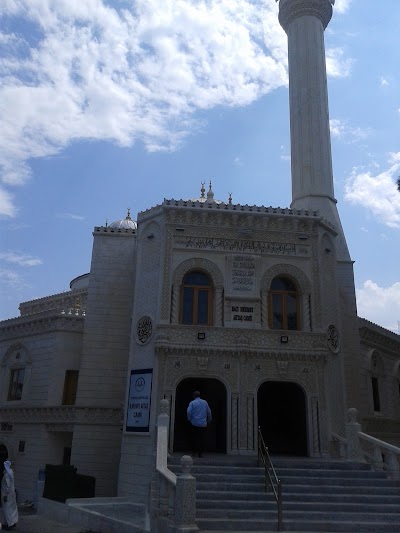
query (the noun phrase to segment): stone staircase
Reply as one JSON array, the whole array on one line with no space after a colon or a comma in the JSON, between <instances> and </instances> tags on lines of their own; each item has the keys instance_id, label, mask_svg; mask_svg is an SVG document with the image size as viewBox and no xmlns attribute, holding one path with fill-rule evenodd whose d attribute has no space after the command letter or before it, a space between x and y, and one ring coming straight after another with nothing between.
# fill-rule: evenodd
<instances>
[{"instance_id":1,"label":"stone staircase","mask_svg":"<svg viewBox=\"0 0 400 533\"><path fill-rule=\"evenodd\" d=\"M272 459L283 488L283 519L285 531L305 532L400 533L400 482L387 479L383 472L373 472L367 464L341 461L327 461L304 458L276 458ZM270 491L264 492L264 470L258 467L256 458L237 458L222 455L194 459L192 474L196 477L196 522L201 532L211 532L224 531L229 533L258 531L263 533L277 531L277 505ZM180 474L179 458L174 456L169 459L169 468L177 474Z\"/></svg>"}]
</instances>

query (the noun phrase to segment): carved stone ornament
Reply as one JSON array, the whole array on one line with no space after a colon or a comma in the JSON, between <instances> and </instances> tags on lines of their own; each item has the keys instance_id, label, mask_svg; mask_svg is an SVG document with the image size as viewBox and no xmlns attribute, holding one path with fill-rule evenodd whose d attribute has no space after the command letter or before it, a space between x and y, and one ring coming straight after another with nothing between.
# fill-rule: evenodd
<instances>
[{"instance_id":1,"label":"carved stone ornament","mask_svg":"<svg viewBox=\"0 0 400 533\"><path fill-rule=\"evenodd\" d=\"M327 335L327 344L330 351L336 354L339 352L340 348L340 342L339 333L336 327L336 326L332 325L332 324L328 326Z\"/></svg>"},{"instance_id":2,"label":"carved stone ornament","mask_svg":"<svg viewBox=\"0 0 400 533\"><path fill-rule=\"evenodd\" d=\"M207 370L208 366L208 357L199 357L197 358L198 366L199 370L203 370L203 371Z\"/></svg>"},{"instance_id":3,"label":"carved stone ornament","mask_svg":"<svg viewBox=\"0 0 400 533\"><path fill-rule=\"evenodd\" d=\"M140 344L146 344L149 340L152 334L152 322L151 318L147 316L143 316L138 320L137 325L137 337Z\"/></svg>"},{"instance_id":4,"label":"carved stone ornament","mask_svg":"<svg viewBox=\"0 0 400 533\"><path fill-rule=\"evenodd\" d=\"M325 29L332 17L333 10L332 9L332 0L291 0L280 4L279 17L279 21L284 30L287 32L290 24L296 19L301 17L308 16L316 17L320 19Z\"/></svg>"}]
</instances>

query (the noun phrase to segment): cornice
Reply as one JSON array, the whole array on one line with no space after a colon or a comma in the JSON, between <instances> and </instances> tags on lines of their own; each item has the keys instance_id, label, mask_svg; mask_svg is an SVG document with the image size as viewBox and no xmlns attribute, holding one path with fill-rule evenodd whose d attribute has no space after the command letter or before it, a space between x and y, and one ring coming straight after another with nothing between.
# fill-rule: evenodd
<instances>
[{"instance_id":1,"label":"cornice","mask_svg":"<svg viewBox=\"0 0 400 533\"><path fill-rule=\"evenodd\" d=\"M264 219L281 219L287 221L291 219L296 220L295 224L302 226L307 222L317 222L325 229L332 232L335 236L337 233L335 227L327 220L321 217L318 211L312 211L278 207L234 204L226 203L210 203L197 201L183 200L165 199L163 203L138 214L138 224L144 222L150 218L156 216L166 213L169 222L179 222L177 218L181 218L183 224L187 223L190 224L190 217L194 214L200 214L204 217L201 223L209 225L214 218L206 216L211 213L223 216L225 221L228 216L236 223L242 221L241 216L247 216L246 223L247 226L252 225L255 221L259 221L261 216ZM178 216L174 215L173 211L180 212ZM183 210L187 213L185 215L181 214ZM304 231L300 227L298 231Z\"/></svg>"},{"instance_id":2,"label":"cornice","mask_svg":"<svg viewBox=\"0 0 400 533\"><path fill-rule=\"evenodd\" d=\"M82 288L69 291L29 301L23 302L19 306L21 317L36 315L45 315L54 314L57 312L68 312L73 310L75 315L76 310L80 315L80 311L84 310L86 306L87 295L88 291L87 288Z\"/></svg>"},{"instance_id":3,"label":"cornice","mask_svg":"<svg viewBox=\"0 0 400 533\"><path fill-rule=\"evenodd\" d=\"M124 237L135 236L137 232L136 229L120 228L113 228L106 226L102 226L98 227L94 227L93 236L99 235L112 237L115 236L122 236Z\"/></svg>"},{"instance_id":4,"label":"cornice","mask_svg":"<svg viewBox=\"0 0 400 533\"><path fill-rule=\"evenodd\" d=\"M84 316L79 314L57 314L53 316L21 317L7 320L0 323L0 340L4 340L18 337L18 338L50 332L60 331L77 332L83 332Z\"/></svg>"},{"instance_id":5,"label":"cornice","mask_svg":"<svg viewBox=\"0 0 400 533\"><path fill-rule=\"evenodd\" d=\"M284 30L287 32L290 25L295 19L306 16L312 16L317 18L322 22L324 30L327 26L332 18L333 11L331 2L328 0L292 0L284 2L280 1L279 16L279 21Z\"/></svg>"},{"instance_id":6,"label":"cornice","mask_svg":"<svg viewBox=\"0 0 400 533\"><path fill-rule=\"evenodd\" d=\"M123 413L122 409L105 408L95 407L59 406L61 407L20 407L0 408L0 421L10 423L49 424L59 424L63 425L67 424L90 425L120 425L123 418Z\"/></svg>"},{"instance_id":7,"label":"cornice","mask_svg":"<svg viewBox=\"0 0 400 533\"><path fill-rule=\"evenodd\" d=\"M245 354L292 360L306 359L307 360L324 358L328 356L326 334L305 332L279 332L268 330L259 330L253 329L249 330L223 327L209 327L205 328L176 325L157 326L155 346L156 350L166 353L178 353L188 355L208 355L228 354L236 355ZM205 333L205 340L198 340L198 332ZM280 341L283 334L288 337L288 342L284 344Z\"/></svg>"},{"instance_id":8,"label":"cornice","mask_svg":"<svg viewBox=\"0 0 400 533\"><path fill-rule=\"evenodd\" d=\"M387 350L395 352L395 355L399 356L400 352L400 336L373 323L361 318L358 318L360 337L365 344L372 345L377 348L383 348Z\"/></svg>"}]
</instances>

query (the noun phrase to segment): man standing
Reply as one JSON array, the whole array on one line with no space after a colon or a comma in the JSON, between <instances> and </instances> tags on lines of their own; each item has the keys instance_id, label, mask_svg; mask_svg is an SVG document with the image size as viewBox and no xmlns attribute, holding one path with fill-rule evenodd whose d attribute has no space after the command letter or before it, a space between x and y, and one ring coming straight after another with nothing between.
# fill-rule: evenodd
<instances>
[{"instance_id":1,"label":"man standing","mask_svg":"<svg viewBox=\"0 0 400 533\"><path fill-rule=\"evenodd\" d=\"M189 404L187 411L187 417L192 427L192 445L193 453L198 455L201 458L205 447L205 437L207 425L212 419L211 411L207 401L201 399L199 390L193 393L193 399Z\"/></svg>"},{"instance_id":2,"label":"man standing","mask_svg":"<svg viewBox=\"0 0 400 533\"><path fill-rule=\"evenodd\" d=\"M18 521L18 510L17 506L13 471L11 467L11 462L7 459L4 463L4 468L3 477L1 483L1 495L2 507L5 517L7 523L3 526L5 530L11 530L15 528Z\"/></svg>"}]
</instances>

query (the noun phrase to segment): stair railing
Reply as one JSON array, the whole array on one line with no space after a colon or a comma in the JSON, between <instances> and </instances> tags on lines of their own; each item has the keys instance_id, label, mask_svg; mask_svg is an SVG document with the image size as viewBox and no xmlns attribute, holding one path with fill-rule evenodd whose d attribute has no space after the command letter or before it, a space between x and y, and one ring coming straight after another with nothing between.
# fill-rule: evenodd
<instances>
[{"instance_id":1,"label":"stair railing","mask_svg":"<svg viewBox=\"0 0 400 533\"><path fill-rule=\"evenodd\" d=\"M193 461L191 457L184 455L181 459L182 475L176 476L168 467L169 402L164 398L160 403L160 412L157 422L156 462L155 466L156 474L154 497L153 528L150 530L161 531L167 531L174 533L185 531L187 533L197 532L198 528L195 522L196 510L196 481L191 472Z\"/></svg>"},{"instance_id":2,"label":"stair railing","mask_svg":"<svg viewBox=\"0 0 400 533\"><path fill-rule=\"evenodd\" d=\"M369 462L374 470L380 470L385 472L389 478L397 480L400 479L400 448L361 431L361 425L358 421L358 410L351 407L348 411L348 421L346 425L346 439L334 433L331 434L332 440L335 444L339 443L340 448L340 457L343 458L342 454L345 453L345 456L348 460L363 461Z\"/></svg>"},{"instance_id":3,"label":"stair railing","mask_svg":"<svg viewBox=\"0 0 400 533\"><path fill-rule=\"evenodd\" d=\"M261 432L261 428L258 426L258 465L263 464L265 473L265 491L267 492L269 486L272 490L277 505L278 519L278 531L283 531L282 499L282 483L278 478L270 457L269 453Z\"/></svg>"}]
</instances>

